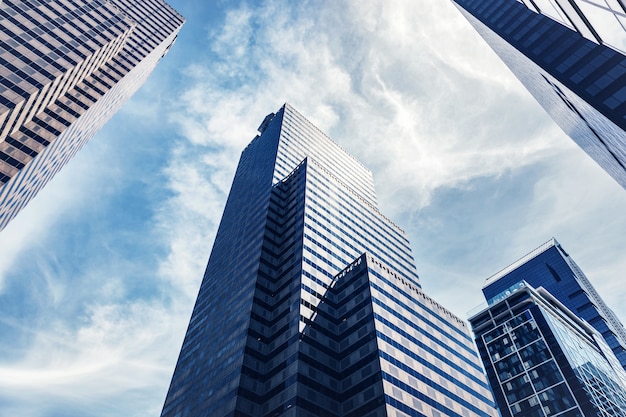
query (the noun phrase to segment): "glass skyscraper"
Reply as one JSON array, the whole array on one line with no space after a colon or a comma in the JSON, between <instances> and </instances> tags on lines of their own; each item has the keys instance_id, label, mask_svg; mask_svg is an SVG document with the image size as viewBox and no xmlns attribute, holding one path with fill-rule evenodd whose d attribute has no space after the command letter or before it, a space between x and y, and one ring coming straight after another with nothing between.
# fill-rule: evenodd
<instances>
[{"instance_id":1,"label":"glass skyscraper","mask_svg":"<svg viewBox=\"0 0 626 417\"><path fill-rule=\"evenodd\" d=\"M626 189L626 54L626 9L623 0L453 0L462 13L563 130L586 152L621 185Z\"/></svg>"},{"instance_id":2,"label":"glass skyscraper","mask_svg":"<svg viewBox=\"0 0 626 417\"><path fill-rule=\"evenodd\" d=\"M101 127L142 84L172 45L184 21L183 17L161 0L2 0L0 4L0 231L4 227Z\"/></svg>"},{"instance_id":3,"label":"glass skyscraper","mask_svg":"<svg viewBox=\"0 0 626 417\"><path fill-rule=\"evenodd\" d=\"M492 397L466 324L422 292L406 233L379 212L371 172L286 103L277 113L268 115L259 128L259 135L243 150L162 412L162 417L237 416L496 416Z\"/></svg>"},{"instance_id":4,"label":"glass skyscraper","mask_svg":"<svg viewBox=\"0 0 626 417\"><path fill-rule=\"evenodd\" d=\"M490 305L504 294L510 288L523 280L533 287L543 287L573 313L587 322L596 329L610 347L622 366L626 370L626 330L618 318L599 295L587 277L569 255L554 238L547 242L486 280L483 292Z\"/></svg>"},{"instance_id":5,"label":"glass skyscraper","mask_svg":"<svg viewBox=\"0 0 626 417\"><path fill-rule=\"evenodd\" d=\"M479 351L487 372L502 417L621 417L626 415L626 374L601 335L586 322L575 315L543 288L534 289L523 280L491 299L489 308L470 318Z\"/></svg>"}]
</instances>

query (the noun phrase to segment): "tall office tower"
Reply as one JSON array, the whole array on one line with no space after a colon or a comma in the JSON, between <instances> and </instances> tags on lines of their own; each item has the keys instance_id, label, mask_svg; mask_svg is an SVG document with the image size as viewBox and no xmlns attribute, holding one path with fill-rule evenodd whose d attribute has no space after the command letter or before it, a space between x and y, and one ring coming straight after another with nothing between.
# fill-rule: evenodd
<instances>
[{"instance_id":1,"label":"tall office tower","mask_svg":"<svg viewBox=\"0 0 626 417\"><path fill-rule=\"evenodd\" d=\"M470 318L470 322L476 336L476 341L501 413L503 417L592 417L621 417L626 415L626 374L600 334L573 313L543 288L535 289L522 281L492 300L489 308Z\"/></svg>"},{"instance_id":2,"label":"tall office tower","mask_svg":"<svg viewBox=\"0 0 626 417\"><path fill-rule=\"evenodd\" d=\"M0 231L4 228L35 195L104 124L141 85L172 45L184 21L183 17L161 0L2 0L0 4Z\"/></svg>"},{"instance_id":3,"label":"tall office tower","mask_svg":"<svg viewBox=\"0 0 626 417\"><path fill-rule=\"evenodd\" d=\"M545 289L576 315L586 321L602 335L622 365L626 370L626 330L618 318L602 299L596 291L586 276L557 241L553 238L528 254L489 278L484 285L483 292L489 304L501 294L517 283L523 281L536 288L541 287Z\"/></svg>"},{"instance_id":4,"label":"tall office tower","mask_svg":"<svg viewBox=\"0 0 626 417\"><path fill-rule=\"evenodd\" d=\"M161 415L165 417L242 416L496 416L491 395L466 324L422 292L406 234L378 211L371 172L286 103L277 113L268 115L259 128L260 136L255 137L242 154Z\"/></svg>"},{"instance_id":5,"label":"tall office tower","mask_svg":"<svg viewBox=\"0 0 626 417\"><path fill-rule=\"evenodd\" d=\"M586 152L621 185L626 189L626 55L626 12L623 0L453 0L462 13L563 130Z\"/></svg>"}]
</instances>

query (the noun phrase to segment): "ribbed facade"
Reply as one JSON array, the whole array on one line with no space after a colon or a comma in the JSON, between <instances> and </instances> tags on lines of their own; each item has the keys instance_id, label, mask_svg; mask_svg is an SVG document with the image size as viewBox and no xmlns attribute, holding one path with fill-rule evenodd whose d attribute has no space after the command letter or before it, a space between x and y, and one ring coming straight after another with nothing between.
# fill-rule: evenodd
<instances>
[{"instance_id":1,"label":"ribbed facade","mask_svg":"<svg viewBox=\"0 0 626 417\"><path fill-rule=\"evenodd\" d=\"M495 416L492 399L465 323L423 294L406 234L378 211L371 172L287 104L275 114L270 114L260 126L260 134L243 151L161 416L165 417L225 416L397 416L404 415Z\"/></svg>"},{"instance_id":2,"label":"ribbed facade","mask_svg":"<svg viewBox=\"0 0 626 417\"><path fill-rule=\"evenodd\" d=\"M608 2L591 0L453 0L462 13L561 128L587 153L622 186L626 189L626 56L616 47L626 48L626 11L622 2ZM606 38L616 46L602 42ZM549 14L560 17L560 22Z\"/></svg>"},{"instance_id":3,"label":"ribbed facade","mask_svg":"<svg viewBox=\"0 0 626 417\"><path fill-rule=\"evenodd\" d=\"M3 0L0 5L0 231L4 227L101 127L142 84L173 43L184 21L182 17L163 1L157 0Z\"/></svg>"}]
</instances>

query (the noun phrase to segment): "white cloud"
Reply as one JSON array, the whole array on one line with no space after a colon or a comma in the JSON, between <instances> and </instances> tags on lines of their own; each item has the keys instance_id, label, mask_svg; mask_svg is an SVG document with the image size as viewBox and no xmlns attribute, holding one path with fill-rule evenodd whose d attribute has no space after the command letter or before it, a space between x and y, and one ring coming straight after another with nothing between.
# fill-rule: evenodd
<instances>
[{"instance_id":1,"label":"white cloud","mask_svg":"<svg viewBox=\"0 0 626 417\"><path fill-rule=\"evenodd\" d=\"M305 2L297 5L280 0L230 9L223 23L206 31L194 28L203 17L192 15L167 61L193 37L207 35L206 48L198 49L193 62L179 62L181 69L170 78L183 77L184 88L166 94L160 84L149 84L128 112L124 125L115 129L138 135L144 130L157 138L132 138L163 163L134 184L128 176L142 169L131 161L110 167L100 163L118 155L111 151L80 154L71 178L62 178L0 235L0 279L28 293L28 285L20 284L17 260L33 256L46 292L12 302L34 303L35 318L0 322L21 338L12 363L0 362L0 390L13 400L0 398L0 415L51 416L55 410L71 407L75 416L158 415L240 153L254 136L263 116L288 101L373 170L382 211L411 234L425 287L462 316L485 277L555 235L615 306L624 295L616 273L626 267L614 256L624 242L615 230L625 230L618 213L626 211L626 202L619 196L607 204L607 196L620 192L606 182L605 173L583 165L568 178L570 167L588 164L553 125L449 2L374 1L364 2ZM141 211L129 224L117 227L111 217L125 210ZM137 157L142 153L120 138L115 147ZM70 216L75 230L57 230L62 216ZM108 190L101 200L89 201L88 189ZM140 207L122 205L140 193L146 193ZM116 190L130 185L118 204L112 203ZM71 246L81 253L56 253ZM596 281L589 270L608 278ZM594 183L593 188L581 191L581 184ZM122 244L109 234L123 234ZM107 178L108 169L122 170ZM70 261L71 255L85 255Z\"/></svg>"},{"instance_id":2,"label":"white cloud","mask_svg":"<svg viewBox=\"0 0 626 417\"><path fill-rule=\"evenodd\" d=\"M46 328L34 332L33 348L16 364L3 364L0 368L0 389L2 396L23 404L23 410L19 415L39 415L38 409L44 409L58 402L69 414L99 404L99 411L90 410L87 415L114 415L120 404L103 401L108 398L125 397L137 390L152 390L153 394L138 399L135 405L127 404L126 410L131 411L143 407L154 407L154 402L163 401L158 395L164 395L162 388L171 373L170 367L162 364L172 364L173 359L169 354L177 345L177 337L173 337L171 312L159 306L136 302L130 306L118 305L100 305L91 308L77 332L72 322L69 329L64 321L51 320ZM41 415L50 415L42 411Z\"/></svg>"},{"instance_id":3,"label":"white cloud","mask_svg":"<svg viewBox=\"0 0 626 417\"><path fill-rule=\"evenodd\" d=\"M527 100L527 94L520 85L510 81L506 70L486 48L470 57L464 36L477 37L448 4L438 9L406 2L355 4L315 3L315 11L307 8L293 10L279 2L281 8L272 4L252 13L246 8L229 13L223 28L214 35L218 53L197 76L197 83L186 95L185 115L179 118L191 140L223 144L225 140L240 148L252 136L249 132L269 109L275 109L284 101L288 101L369 164L377 173L377 181L387 184L400 184L415 195L406 201L417 206L426 204L433 189L444 186L457 186L475 177L500 174L508 169L532 163L553 149L554 140L546 141L545 131L552 139L555 130L537 106ZM504 104L519 100L521 109L539 115L540 122L531 138L519 132L511 133L511 119L521 124L527 121L515 119L519 112ZM493 103L478 101L463 88L469 81L492 97ZM485 56L489 57L488 65L495 62L499 73L487 75L469 62L479 62ZM456 42L452 51L442 51L451 43L440 40L449 32ZM493 142L493 135L513 136L514 141ZM398 191L397 186L380 192L386 199ZM232 68L236 68L239 85L231 86ZM243 24L243 39L231 36ZM261 29L253 34L254 42L249 41L251 25ZM409 175L416 167L420 175ZM313 15L322 16L313 23ZM442 13L446 18L434 19Z\"/></svg>"}]
</instances>

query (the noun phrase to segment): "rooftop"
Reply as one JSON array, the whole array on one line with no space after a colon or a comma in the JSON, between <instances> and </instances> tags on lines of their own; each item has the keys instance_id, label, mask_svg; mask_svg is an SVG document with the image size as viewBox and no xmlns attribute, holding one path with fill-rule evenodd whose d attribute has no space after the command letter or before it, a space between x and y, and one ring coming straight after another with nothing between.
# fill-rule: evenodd
<instances>
[{"instance_id":1,"label":"rooftop","mask_svg":"<svg viewBox=\"0 0 626 417\"><path fill-rule=\"evenodd\" d=\"M551 238L551 239L529 253L517 260L498 272L486 279L483 289L484 288L526 263L530 260L538 256L549 249L553 247L559 246L559 244L555 238Z\"/></svg>"}]
</instances>

